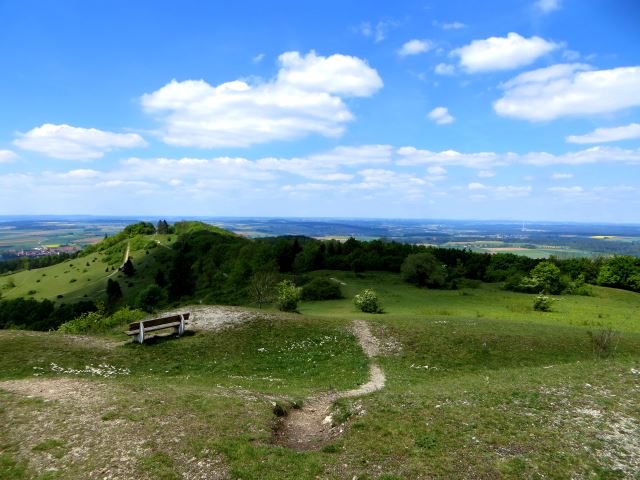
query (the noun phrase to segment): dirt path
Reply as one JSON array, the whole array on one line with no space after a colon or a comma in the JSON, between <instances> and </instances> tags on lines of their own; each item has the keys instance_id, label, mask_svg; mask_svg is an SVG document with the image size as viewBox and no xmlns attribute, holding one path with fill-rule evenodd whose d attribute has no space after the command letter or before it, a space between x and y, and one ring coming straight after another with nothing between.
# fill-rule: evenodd
<instances>
[{"instance_id":1,"label":"dirt path","mask_svg":"<svg viewBox=\"0 0 640 480\"><path fill-rule=\"evenodd\" d=\"M344 428L339 425L334 425L331 413L331 407L334 402L342 398L350 398L364 395L374 392L383 388L385 383L385 374L374 361L370 360L370 378L367 383L355 389L342 392L331 392L307 399L302 408L291 410L287 416L283 417L274 431L273 443L302 451L315 450L329 443L343 432ZM378 341L371 332L367 323L357 319L352 325L352 329L366 355L372 359L380 353L380 346Z\"/></svg>"},{"instance_id":2,"label":"dirt path","mask_svg":"<svg viewBox=\"0 0 640 480\"><path fill-rule=\"evenodd\" d=\"M130 242L127 242L127 246L125 252L124 259L120 267L116 270L115 270L106 277L109 278L120 273L120 272L129 258L130 252Z\"/></svg>"}]
</instances>

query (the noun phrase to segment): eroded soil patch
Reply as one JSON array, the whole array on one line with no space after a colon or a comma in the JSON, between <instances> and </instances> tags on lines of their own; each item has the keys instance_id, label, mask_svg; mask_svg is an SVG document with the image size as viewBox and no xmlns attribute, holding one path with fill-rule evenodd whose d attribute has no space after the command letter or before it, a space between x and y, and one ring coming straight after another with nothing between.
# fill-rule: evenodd
<instances>
[{"instance_id":1,"label":"eroded soil patch","mask_svg":"<svg viewBox=\"0 0 640 480\"><path fill-rule=\"evenodd\" d=\"M287 415L281 418L274 429L273 443L277 445L291 448L302 451L319 449L330 443L344 431L344 425L335 424L331 412L332 405L339 399L361 396L374 392L383 388L385 383L385 377L384 373L373 359L380 353L380 341L372 334L368 324L360 320L355 320L352 325L352 329L358 340L364 352L370 359L370 378L367 383L355 389L341 392L328 392L305 400L302 408L290 410Z\"/></svg>"}]
</instances>

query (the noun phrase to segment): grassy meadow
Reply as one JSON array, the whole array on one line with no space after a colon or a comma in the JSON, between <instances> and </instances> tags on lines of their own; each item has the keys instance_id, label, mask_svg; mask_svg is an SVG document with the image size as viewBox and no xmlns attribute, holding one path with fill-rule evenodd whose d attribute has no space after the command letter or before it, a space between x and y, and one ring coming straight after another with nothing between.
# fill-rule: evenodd
<instances>
[{"instance_id":1,"label":"grassy meadow","mask_svg":"<svg viewBox=\"0 0 640 480\"><path fill-rule=\"evenodd\" d=\"M0 411L0 441L0 478L86 478L96 472L150 479L203 478L263 479L346 478L366 479L475 478L638 478L640 443L640 294L597 287L591 297L561 296L550 313L533 312L531 295L501 291L496 285L484 284L479 288L448 291L419 289L402 282L397 275L382 273L363 274L322 271L313 274L342 281L343 300L301 303L300 314L289 315L253 310L253 320L216 331L197 331L178 339L158 339L142 346L114 340L113 335L80 337L21 331L0 331L0 382ZM366 396L337 401L334 413L345 432L319 451L299 452L272 444L272 430L277 421L273 404L303 403L309 396L331 390L347 390L367 382L368 361L348 327L354 318L368 321L382 344L383 355L378 360L388 380L384 389ZM355 311L351 297L365 286L377 289L386 314L365 314ZM613 357L597 356L589 334L610 326L617 332Z\"/></svg>"}]
</instances>

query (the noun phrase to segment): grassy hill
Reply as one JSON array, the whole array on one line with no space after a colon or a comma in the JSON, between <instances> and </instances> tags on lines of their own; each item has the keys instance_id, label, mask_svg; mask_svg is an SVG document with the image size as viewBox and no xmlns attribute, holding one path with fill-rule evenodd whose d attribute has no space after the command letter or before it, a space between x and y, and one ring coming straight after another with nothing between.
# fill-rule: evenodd
<instances>
[{"instance_id":1,"label":"grassy hill","mask_svg":"<svg viewBox=\"0 0 640 480\"><path fill-rule=\"evenodd\" d=\"M68 303L83 300L104 299L107 279L117 280L121 284L124 300L133 300L141 288L152 282L164 252L176 240L176 235L159 235L137 235L133 237L122 236L116 237L113 242L111 238L92 247L87 253L59 264L37 269L21 271L13 274L0 276L0 290L3 298L10 299L20 297L51 300ZM128 279L118 269L123 263L127 250L136 268L136 275L134 279Z\"/></svg>"},{"instance_id":2,"label":"grassy hill","mask_svg":"<svg viewBox=\"0 0 640 480\"><path fill-rule=\"evenodd\" d=\"M37 332L0 331L0 423L8 428L0 429L0 478L81 478L110 475L123 478L209 478L262 479L351 478L363 479L468 478L636 478L640 467L640 294L598 287L593 297L562 296L550 314L531 310L532 295L502 291L494 285L454 291L420 289L401 282L396 274L323 271L312 274L340 280L346 299L301 304L299 315L283 315L273 311L248 310L233 324L218 330L200 330L179 339L160 339L141 346L116 341L112 335L79 337ZM367 359L350 329L352 319L363 319L371 326L382 351L377 360L387 379L384 389L365 396L339 400L332 409L333 437L319 450L301 452L273 444L277 405L285 410L323 392L349 390L367 381ZM363 287L376 287L386 312L379 315L356 312L350 298ZM588 331L597 332L609 326L620 332L613 342L614 355L601 359ZM206 306L185 308L206 313ZM220 316L233 318L233 311L223 311Z\"/></svg>"}]
</instances>

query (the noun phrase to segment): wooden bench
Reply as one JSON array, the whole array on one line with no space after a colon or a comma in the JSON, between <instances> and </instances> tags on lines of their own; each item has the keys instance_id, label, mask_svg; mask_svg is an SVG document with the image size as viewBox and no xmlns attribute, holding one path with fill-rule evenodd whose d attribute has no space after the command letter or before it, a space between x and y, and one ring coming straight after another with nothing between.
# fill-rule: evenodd
<instances>
[{"instance_id":1,"label":"wooden bench","mask_svg":"<svg viewBox=\"0 0 640 480\"><path fill-rule=\"evenodd\" d=\"M133 341L142 344L145 338L145 332L149 332L169 328L174 328L179 337L184 333L186 323L191 313L183 313L159 318L143 320L129 324L129 331L123 332L130 336L134 336Z\"/></svg>"}]
</instances>

